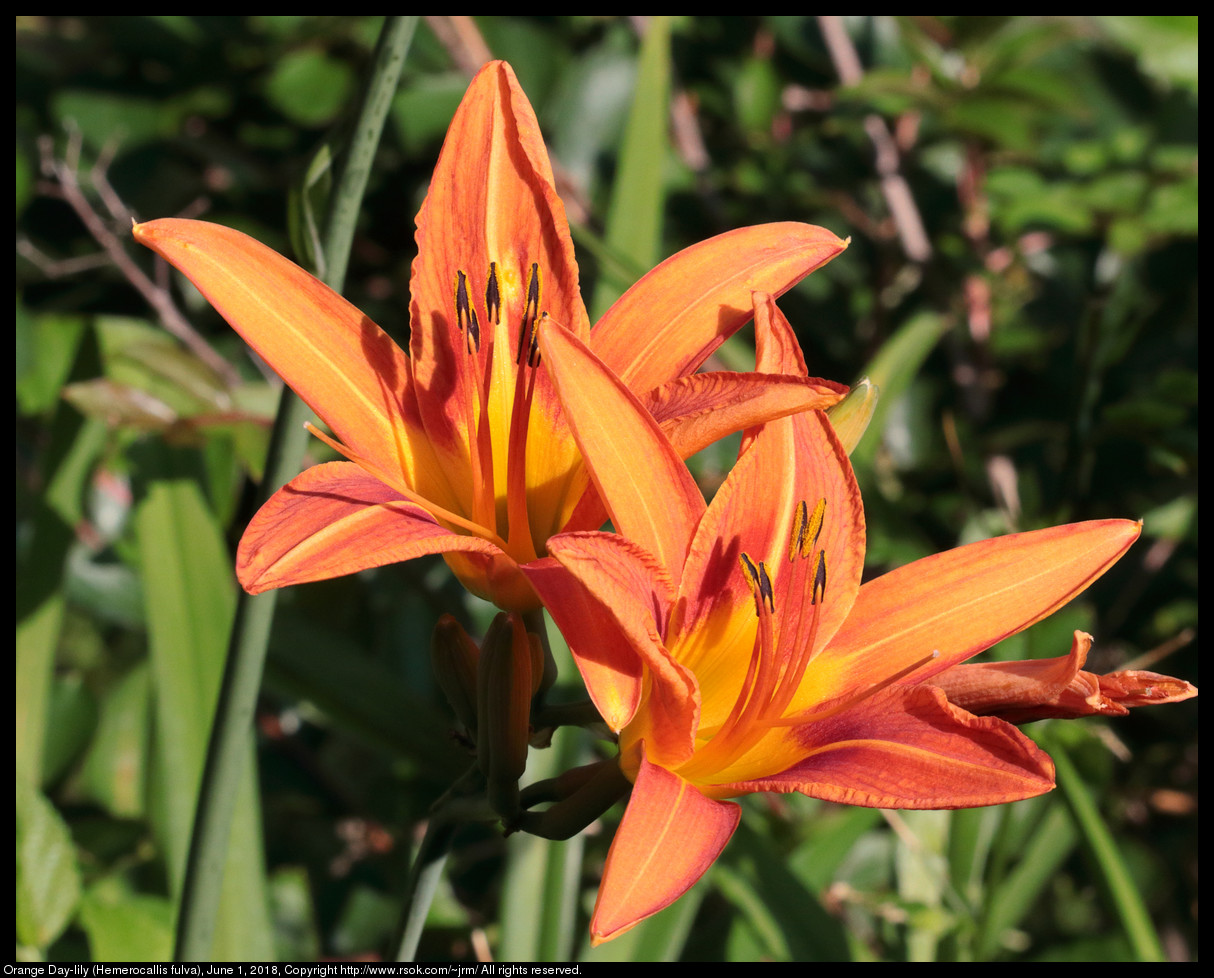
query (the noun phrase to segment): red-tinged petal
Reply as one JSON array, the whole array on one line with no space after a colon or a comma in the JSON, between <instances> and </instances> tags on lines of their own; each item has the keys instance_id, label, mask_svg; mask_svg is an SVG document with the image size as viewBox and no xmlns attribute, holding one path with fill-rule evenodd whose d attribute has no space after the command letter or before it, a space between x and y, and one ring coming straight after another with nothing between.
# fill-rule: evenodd
<instances>
[{"instance_id":1,"label":"red-tinged petal","mask_svg":"<svg viewBox=\"0 0 1214 978\"><path fill-rule=\"evenodd\" d=\"M823 228L793 223L778 223L734 230L694 245L673 256L648 273L611 307L592 331L591 344L597 355L634 391L646 392L676 377L691 373L728 337L753 317L753 291L782 295L797 282L841 253L847 244Z\"/></svg>"},{"instance_id":2,"label":"red-tinged petal","mask_svg":"<svg viewBox=\"0 0 1214 978\"><path fill-rule=\"evenodd\" d=\"M555 383L568 420L593 481L618 531L629 537L658 558L676 582L681 574L691 536L706 507L693 478L650 414L614 374L572 334L549 322L540 328L539 343L546 369Z\"/></svg>"},{"instance_id":3,"label":"red-tinged petal","mask_svg":"<svg viewBox=\"0 0 1214 978\"><path fill-rule=\"evenodd\" d=\"M729 769L721 772L719 784L700 789L715 798L759 791L796 792L831 801L858 806L903 809L943 809L988 806L1035 796L1054 788L1054 767L1050 758L1016 728L994 717L976 717L949 703L941 690L926 686L893 686L829 717L793 728L779 741L777 731ZM786 756L794 743L802 758L778 775L763 775L764 768Z\"/></svg>"},{"instance_id":4,"label":"red-tinged petal","mask_svg":"<svg viewBox=\"0 0 1214 978\"><path fill-rule=\"evenodd\" d=\"M493 430L495 480L499 493L506 485L505 457L516 384L516 358L533 265L538 267L539 309L585 338L590 325L580 296L578 272L564 207L555 190L551 167L535 115L510 66L500 61L486 64L472 81L452 121L425 200L417 218L418 255L413 264L411 284L411 353L426 429L441 443L472 443L468 405L476 405L475 375L479 369L488 392L488 418ZM454 314L458 272L464 272L469 301L479 320L481 350L470 355ZM537 409L547 420L557 415L542 371L536 382ZM491 263L495 269L500 315L493 315L487 307ZM542 485L546 474L531 473L535 460L528 458L528 486ZM557 473L568 470L573 458L550 459Z\"/></svg>"},{"instance_id":5,"label":"red-tinged petal","mask_svg":"<svg viewBox=\"0 0 1214 978\"><path fill-rule=\"evenodd\" d=\"M676 453L685 459L727 435L790 414L829 407L838 402L847 392L847 387L828 380L769 374L722 372L709 372L676 379L647 394L639 400L655 419ZM607 511L591 485L580 500L563 529L571 531L600 528L607 520Z\"/></svg>"},{"instance_id":6,"label":"red-tinged petal","mask_svg":"<svg viewBox=\"0 0 1214 978\"><path fill-rule=\"evenodd\" d=\"M775 297L765 292L756 292L753 297L755 313L756 370L802 377L809 376L799 343L787 319L776 304Z\"/></svg>"},{"instance_id":7,"label":"red-tinged petal","mask_svg":"<svg viewBox=\"0 0 1214 978\"><path fill-rule=\"evenodd\" d=\"M1103 520L1062 526L990 539L918 560L864 584L846 621L814 662L815 683L808 683L793 703L792 712L808 709L825 698L867 688L938 651L935 658L910 677L914 681L925 681L1049 615L1088 587L1124 553L1139 535L1141 524L1124 520Z\"/></svg>"},{"instance_id":8,"label":"red-tinged petal","mask_svg":"<svg viewBox=\"0 0 1214 978\"><path fill-rule=\"evenodd\" d=\"M413 395L409 361L403 351L361 311L297 265L239 231L206 222L164 218L135 226L134 237L187 275L222 316L375 474L389 484L418 491L450 510L455 500L442 488L448 485L422 429Z\"/></svg>"},{"instance_id":9,"label":"red-tinged petal","mask_svg":"<svg viewBox=\"0 0 1214 978\"><path fill-rule=\"evenodd\" d=\"M501 555L500 549L482 538L458 534L444 527L419 506L401 498L399 494L352 463L338 462L311 467L273 495L252 519L241 540L237 556L237 577L251 594L302 582L328 579L429 554L462 551Z\"/></svg>"},{"instance_id":10,"label":"red-tinged petal","mask_svg":"<svg viewBox=\"0 0 1214 978\"><path fill-rule=\"evenodd\" d=\"M641 402L658 423L678 455L685 458L731 433L794 414L814 410L824 410L839 402L847 392L847 386L824 380L770 373L709 372L676 379L642 397Z\"/></svg>"},{"instance_id":11,"label":"red-tinged petal","mask_svg":"<svg viewBox=\"0 0 1214 978\"><path fill-rule=\"evenodd\" d=\"M679 899L706 872L724 848L740 821L741 809L737 805L705 798L695 787L669 771L643 758L627 808L610 848L591 924L592 941L596 944L612 939Z\"/></svg>"},{"instance_id":12,"label":"red-tinged petal","mask_svg":"<svg viewBox=\"0 0 1214 978\"><path fill-rule=\"evenodd\" d=\"M592 698L607 724L617 732L635 720L645 731L653 755L677 764L691 754L699 717L699 699L695 678L669 656L661 637L675 589L665 569L640 546L616 534L596 533L561 534L549 541L551 554L560 567L543 560L524 569L570 646ZM636 714L643 694L646 699L642 717ZM647 685L640 666L648 667Z\"/></svg>"}]
</instances>

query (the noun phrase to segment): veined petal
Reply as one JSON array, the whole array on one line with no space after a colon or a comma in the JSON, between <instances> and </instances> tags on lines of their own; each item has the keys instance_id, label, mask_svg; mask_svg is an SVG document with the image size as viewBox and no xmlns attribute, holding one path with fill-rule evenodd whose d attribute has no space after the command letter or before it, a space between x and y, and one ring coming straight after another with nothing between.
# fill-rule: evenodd
<instances>
[{"instance_id":1,"label":"veined petal","mask_svg":"<svg viewBox=\"0 0 1214 978\"><path fill-rule=\"evenodd\" d=\"M699 718L699 694L694 676L672 659L663 644L662 632L675 588L663 566L634 542L615 534L591 532L562 534L550 539L550 551L559 568L544 560L527 566L525 571L568 642L591 696L607 724L617 732L632 722L643 695L647 697L645 715L637 720L645 725L653 753L677 764L691 754ZM648 685L642 671L642 665L648 668Z\"/></svg>"},{"instance_id":2,"label":"veined petal","mask_svg":"<svg viewBox=\"0 0 1214 978\"><path fill-rule=\"evenodd\" d=\"M814 410L824 410L839 402L847 392L846 386L829 381L781 374L762 373L706 372L676 379L642 397L641 402L658 423L677 454L684 459L728 434L793 414Z\"/></svg>"},{"instance_id":3,"label":"veined petal","mask_svg":"<svg viewBox=\"0 0 1214 978\"><path fill-rule=\"evenodd\" d=\"M486 63L472 81L450 125L425 201L417 217L419 255L413 266L414 355L420 360L432 343L452 343L448 329L438 338L431 315L452 316L456 268L483 280L491 261L498 262L498 273L507 277L501 284L525 292L532 261L540 265L542 277L541 309L584 338L590 326L580 295L577 265L564 207L556 191L551 166L535 114L514 73L504 61ZM484 294L484 281L474 293Z\"/></svg>"},{"instance_id":4,"label":"veined petal","mask_svg":"<svg viewBox=\"0 0 1214 978\"><path fill-rule=\"evenodd\" d=\"M497 546L481 538L456 533L439 524L425 509L409 501L353 463L337 462L311 467L273 495L257 513L242 536L237 556L237 577L250 594L302 582L327 579L428 554L463 551L506 557Z\"/></svg>"},{"instance_id":5,"label":"veined petal","mask_svg":"<svg viewBox=\"0 0 1214 978\"><path fill-rule=\"evenodd\" d=\"M434 487L446 485L417 414L407 355L361 311L294 263L241 232L204 221L161 219L134 226L134 237L183 272L242 337L325 422L345 445L387 484L419 491L450 509L454 500Z\"/></svg>"},{"instance_id":6,"label":"veined petal","mask_svg":"<svg viewBox=\"0 0 1214 978\"><path fill-rule=\"evenodd\" d=\"M842 252L847 244L823 228L797 223L778 223L733 230L686 248L649 272L610 308L591 333L591 345L597 355L634 391L646 392L675 377L692 373L723 341L753 317L753 291L779 295Z\"/></svg>"},{"instance_id":7,"label":"veined petal","mask_svg":"<svg viewBox=\"0 0 1214 978\"><path fill-rule=\"evenodd\" d=\"M764 292L756 292L753 296L755 315L756 370L802 377L807 377L808 373L801 348L790 323L776 304L774 295Z\"/></svg>"},{"instance_id":8,"label":"veined petal","mask_svg":"<svg viewBox=\"0 0 1214 978\"><path fill-rule=\"evenodd\" d=\"M1032 797L1054 788L1054 765L1047 755L1016 728L994 717L976 717L949 703L941 690L926 686L893 686L829 717L789 729L785 735L777 730L729 769L720 772L720 782L700 789L715 798L759 791L798 792L817 798L858 806L903 809L939 809L987 806ZM763 770L795 749L802 758L776 776L764 775ZM755 774L736 777L749 768Z\"/></svg>"},{"instance_id":9,"label":"veined petal","mask_svg":"<svg viewBox=\"0 0 1214 978\"><path fill-rule=\"evenodd\" d=\"M986 540L923 558L866 583L860 590L849 617L814 663L815 684L797 695L790 711L812 708L827 688L841 695L877 684L935 651L940 654L909 679L922 682L1042 619L1081 593L1124 553L1139 535L1141 524L1124 520L1102 520L1061 526Z\"/></svg>"},{"instance_id":10,"label":"veined petal","mask_svg":"<svg viewBox=\"0 0 1214 978\"><path fill-rule=\"evenodd\" d=\"M706 372L676 379L639 398L645 408L655 419L676 453L684 460L725 436L790 414L826 408L838 402L848 392L846 387L828 380L771 374L720 372ZM590 486L577 505L564 529L572 531L600 528L609 517L596 491Z\"/></svg>"},{"instance_id":11,"label":"veined petal","mask_svg":"<svg viewBox=\"0 0 1214 978\"><path fill-rule=\"evenodd\" d=\"M650 414L614 374L572 334L549 322L540 328L539 342L544 362L560 394L565 413L595 485L617 529L657 557L676 582L681 575L691 536L706 506L691 475Z\"/></svg>"},{"instance_id":12,"label":"veined petal","mask_svg":"<svg viewBox=\"0 0 1214 978\"><path fill-rule=\"evenodd\" d=\"M612 939L675 901L701 878L720 853L740 822L741 807L705 797L691 784L643 757L625 815L616 833L608 855L591 924L592 941L596 944Z\"/></svg>"}]
</instances>

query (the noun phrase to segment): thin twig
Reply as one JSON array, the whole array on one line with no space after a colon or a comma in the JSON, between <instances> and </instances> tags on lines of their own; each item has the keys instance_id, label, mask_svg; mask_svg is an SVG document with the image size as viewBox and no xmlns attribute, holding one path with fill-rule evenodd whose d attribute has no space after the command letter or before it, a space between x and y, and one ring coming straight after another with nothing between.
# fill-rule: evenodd
<instances>
[{"instance_id":1,"label":"thin twig","mask_svg":"<svg viewBox=\"0 0 1214 978\"><path fill-rule=\"evenodd\" d=\"M897 145L884 120L876 113L867 115L863 124L875 150L875 168L880 178L882 192L895 223L904 252L911 261L922 263L930 258L932 250L918 209L905 178L899 173L900 159ZM838 75L843 83L849 85L858 83L864 74L862 65L841 18L837 16L819 16L819 25Z\"/></svg>"},{"instance_id":2,"label":"thin twig","mask_svg":"<svg viewBox=\"0 0 1214 978\"><path fill-rule=\"evenodd\" d=\"M229 388L239 383L239 375L233 366L210 346L177 309L167 290L157 287L128 254L124 245L92 206L78 179L80 136L72 132L62 160L55 158L51 137L45 136L39 140L42 171L53 180L55 193L71 206L93 238L103 249L109 260L140 293L156 313L165 329L180 341L217 375ZM99 158L91 173L91 180L112 214L128 215L127 210L105 178L104 169L112 157L112 151Z\"/></svg>"}]
</instances>

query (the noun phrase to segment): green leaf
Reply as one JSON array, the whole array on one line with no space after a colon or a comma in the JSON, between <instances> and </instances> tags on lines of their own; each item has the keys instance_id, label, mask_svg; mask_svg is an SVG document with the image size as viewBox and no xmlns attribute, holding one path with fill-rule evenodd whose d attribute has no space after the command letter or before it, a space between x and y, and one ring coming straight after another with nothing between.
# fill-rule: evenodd
<instances>
[{"instance_id":1,"label":"green leaf","mask_svg":"<svg viewBox=\"0 0 1214 978\"><path fill-rule=\"evenodd\" d=\"M346 103L354 83L354 78L348 62L336 60L325 52L314 49L303 49L288 53L279 60L266 84L268 99L287 117L304 126L318 126L329 122Z\"/></svg>"},{"instance_id":2,"label":"green leaf","mask_svg":"<svg viewBox=\"0 0 1214 978\"><path fill-rule=\"evenodd\" d=\"M102 703L99 723L81 771L82 788L116 817L138 818L143 815L149 758L150 682L149 670L146 663L140 663L119 681L108 693Z\"/></svg>"},{"instance_id":3,"label":"green leaf","mask_svg":"<svg viewBox=\"0 0 1214 978\"><path fill-rule=\"evenodd\" d=\"M80 895L80 877L75 850L69 829L52 804L24 779L18 777L16 785L16 935L18 944L44 950L63 932L75 911Z\"/></svg>"},{"instance_id":4,"label":"green leaf","mask_svg":"<svg viewBox=\"0 0 1214 978\"><path fill-rule=\"evenodd\" d=\"M177 894L182 886L198 791L235 605L234 582L230 559L219 530L196 484L186 479L163 478L153 482L134 519L143 574L155 696L158 822L165 847L172 891ZM268 960L272 952L264 881L254 767L251 755L242 774L229 843L224 853L212 853L213 866L225 875L213 950L214 958Z\"/></svg>"},{"instance_id":5,"label":"green leaf","mask_svg":"<svg viewBox=\"0 0 1214 978\"><path fill-rule=\"evenodd\" d=\"M667 121L670 87L670 18L657 15L650 19L641 48L634 101L625 130L607 221L606 245L647 270L656 264L660 255L662 219L664 206L664 169L667 147ZM591 307L593 319L597 320L621 293L602 281L596 289Z\"/></svg>"},{"instance_id":6,"label":"green leaf","mask_svg":"<svg viewBox=\"0 0 1214 978\"><path fill-rule=\"evenodd\" d=\"M88 937L92 959L96 961L121 961L144 962L166 961L172 955L172 903L161 897L130 892L109 879L90 889L81 902L80 923Z\"/></svg>"},{"instance_id":7,"label":"green leaf","mask_svg":"<svg viewBox=\"0 0 1214 978\"><path fill-rule=\"evenodd\" d=\"M1075 828L1064 807L1051 801L1045 815L1037 824L1025 842L1013 845L1019 859L1014 868L989 889L974 953L981 960L991 960L1004 945L1006 935L1017 928L1023 919L1039 900L1057 871L1073 849L1077 840Z\"/></svg>"},{"instance_id":8,"label":"green leaf","mask_svg":"<svg viewBox=\"0 0 1214 978\"><path fill-rule=\"evenodd\" d=\"M842 961L850 958L843 927L823 909L807 881L796 876L786 858L771 841L750 827L744 819L717 867L715 879L718 888L734 905L746 922L749 934L739 939L758 942L763 957L778 960L814 961Z\"/></svg>"}]
</instances>

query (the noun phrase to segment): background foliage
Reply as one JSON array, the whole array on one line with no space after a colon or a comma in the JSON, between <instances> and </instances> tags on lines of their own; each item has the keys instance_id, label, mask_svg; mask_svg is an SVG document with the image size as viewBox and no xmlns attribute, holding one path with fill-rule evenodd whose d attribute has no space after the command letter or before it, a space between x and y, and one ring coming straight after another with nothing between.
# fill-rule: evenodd
<instances>
[{"instance_id":1,"label":"background foliage","mask_svg":"<svg viewBox=\"0 0 1214 978\"><path fill-rule=\"evenodd\" d=\"M853 239L849 251L782 299L813 372L849 383L867 373L884 389L879 416L854 457L868 508L870 574L982 536L1094 517L1143 517L1144 537L1104 580L1063 612L995 650L1002 657L1060 655L1078 626L1097 636L1090 666L1107 672L1155 651L1174 653L1155 669L1196 682L1197 558L1197 18L706 18L640 23L618 18L437 18L419 27L367 195L346 294L404 343L414 216L449 119L483 53L511 60L545 127L577 238L586 300L600 309L658 258L728 228L774 220L809 220ZM275 382L211 310L129 241L129 217L188 215L233 225L307 262L310 209L380 29L376 18L18 18L16 43L17 769L17 954L58 960L166 958L206 735L235 599L230 552L249 516L275 401ZM592 955L584 928L612 825L560 847L477 827L460 835L421 950L431 958L625 956L676 959L1123 959L1136 954L1105 890L1110 870L1061 793L996 810L885 815L784 796L748 798L743 827L710 877L674 907ZM385 952L418 826L463 762L429 672L429 634L437 614L454 609L475 630L491 617L434 559L290 590L280 600L246 787L237 811L215 954L235 958L371 957ZM1029 728L1077 768L1073 789L1093 800L1171 959L1196 958L1196 702L1123 718ZM706 489L721 481L737 445L722 444L694 460ZM858 57L858 76L826 38L839 28ZM719 360L746 369L748 339L724 346ZM566 759L606 745L562 744Z\"/></svg>"}]
</instances>

